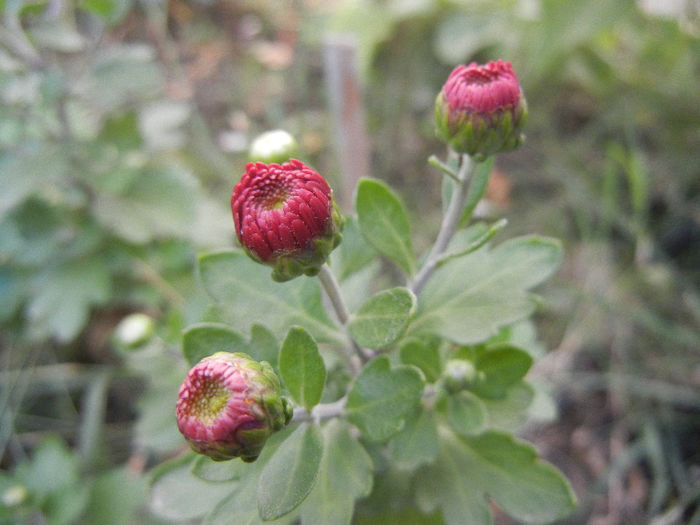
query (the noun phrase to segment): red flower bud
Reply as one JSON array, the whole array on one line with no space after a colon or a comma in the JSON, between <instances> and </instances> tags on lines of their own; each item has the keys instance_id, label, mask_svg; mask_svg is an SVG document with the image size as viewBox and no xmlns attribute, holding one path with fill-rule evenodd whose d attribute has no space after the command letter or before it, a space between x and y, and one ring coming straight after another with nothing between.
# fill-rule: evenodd
<instances>
[{"instance_id":1,"label":"red flower bud","mask_svg":"<svg viewBox=\"0 0 700 525\"><path fill-rule=\"evenodd\" d=\"M499 152L514 149L522 143L524 138L521 132L527 117L527 106L518 80L510 63L500 60L483 65L472 63L467 66L459 65L452 71L437 98L435 107L436 133L439 138L447 143L455 151L472 155L482 159Z\"/></svg>"},{"instance_id":2,"label":"red flower bud","mask_svg":"<svg viewBox=\"0 0 700 525\"><path fill-rule=\"evenodd\" d=\"M238 457L247 462L254 461L260 453L268 437L288 424L292 415L292 408L287 399L280 395L281 387L279 380L267 362L257 362L243 353L218 352L203 359L190 370L179 391L176 412L178 428L193 449L218 461Z\"/></svg>"},{"instance_id":3,"label":"red flower bud","mask_svg":"<svg viewBox=\"0 0 700 525\"><path fill-rule=\"evenodd\" d=\"M332 191L325 179L300 161L294 159L282 164L249 163L241 180L234 188L231 203L236 232L240 242L252 258L274 268L272 278L278 281L286 281L302 274L316 275L332 250L337 246L341 238L342 220L333 198Z\"/></svg>"}]
</instances>

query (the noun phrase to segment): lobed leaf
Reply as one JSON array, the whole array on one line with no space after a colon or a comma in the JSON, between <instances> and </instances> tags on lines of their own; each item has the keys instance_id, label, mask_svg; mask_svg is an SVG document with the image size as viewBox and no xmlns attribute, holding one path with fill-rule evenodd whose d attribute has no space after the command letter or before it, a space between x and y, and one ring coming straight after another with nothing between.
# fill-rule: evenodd
<instances>
[{"instance_id":1,"label":"lobed leaf","mask_svg":"<svg viewBox=\"0 0 700 525\"><path fill-rule=\"evenodd\" d=\"M239 250L209 253L199 258L199 269L204 286L209 293L219 304L223 311L230 316L230 321L234 328L245 333L255 324L262 324L268 328L279 338L285 334L289 326L296 325L304 326L317 341L345 344L346 338L333 323L323 308L319 283L314 279L302 277L283 283L272 282L268 268L251 260L245 253Z\"/></svg>"},{"instance_id":2,"label":"lobed leaf","mask_svg":"<svg viewBox=\"0 0 700 525\"><path fill-rule=\"evenodd\" d=\"M400 365L390 369L389 357L379 356L367 364L356 378L348 395L348 399L345 409L347 419L359 427L366 439L379 442L387 440L401 430L408 415L418 407L423 390L424 382L419 371L412 366Z\"/></svg>"},{"instance_id":3,"label":"lobed leaf","mask_svg":"<svg viewBox=\"0 0 700 525\"><path fill-rule=\"evenodd\" d=\"M421 406L414 416L407 419L404 428L389 442L389 451L397 466L403 469L412 470L423 464L433 462L438 452L438 440L437 429L434 412Z\"/></svg>"},{"instance_id":4,"label":"lobed leaf","mask_svg":"<svg viewBox=\"0 0 700 525\"><path fill-rule=\"evenodd\" d=\"M373 463L371 458L356 438L351 435L347 424L338 419L327 422L322 431L324 450L316 485L300 509L302 523L319 524L350 525L352 519L356 500L369 495L373 482Z\"/></svg>"},{"instance_id":5,"label":"lobed leaf","mask_svg":"<svg viewBox=\"0 0 700 525\"><path fill-rule=\"evenodd\" d=\"M422 292L415 317L408 328L408 335L432 334L440 336L459 344L468 344L482 341L497 333L499 328L526 317L534 310L535 302L526 291L546 279L559 265L561 258L561 248L558 241L534 236L526 236L507 241L492 250L481 249L464 256L452 259L436 270Z\"/></svg>"},{"instance_id":6,"label":"lobed leaf","mask_svg":"<svg viewBox=\"0 0 700 525\"><path fill-rule=\"evenodd\" d=\"M466 523L473 525L489 525L493 522L485 495L489 497L507 513L526 523L537 523L550 522L564 517L574 510L575 498L570 486L562 474L551 465L539 459L533 446L515 440L510 434L496 431L489 431L474 437L460 437L443 428L440 434L440 451L437 461L420 472L422 483L418 486L417 499L422 509L427 512L440 507L447 525L460 525Z\"/></svg>"}]
</instances>

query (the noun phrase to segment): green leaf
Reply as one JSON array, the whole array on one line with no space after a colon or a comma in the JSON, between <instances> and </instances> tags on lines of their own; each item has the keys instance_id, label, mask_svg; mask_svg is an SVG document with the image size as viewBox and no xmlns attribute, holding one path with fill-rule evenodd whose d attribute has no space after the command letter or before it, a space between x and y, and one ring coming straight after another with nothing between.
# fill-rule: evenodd
<instances>
[{"instance_id":1,"label":"green leaf","mask_svg":"<svg viewBox=\"0 0 700 525\"><path fill-rule=\"evenodd\" d=\"M485 195L488 183L495 159L495 156L491 156L483 162L478 163L473 174L464 208L460 222L461 225L466 225L469 221L476 207Z\"/></svg>"},{"instance_id":2,"label":"green leaf","mask_svg":"<svg viewBox=\"0 0 700 525\"><path fill-rule=\"evenodd\" d=\"M148 487L146 478L130 471L126 466L118 469L113 469L101 475L90 484L91 495L86 517L83 522L90 523L98 523L102 525L128 525L139 522L138 516L147 502Z\"/></svg>"},{"instance_id":3,"label":"green leaf","mask_svg":"<svg viewBox=\"0 0 700 525\"><path fill-rule=\"evenodd\" d=\"M291 434L289 426L287 428L271 436L258 459L253 463L248 464L234 461L226 462L233 469L240 473L238 482L228 484L229 492L215 504L211 506L203 521L203 525L230 525L234 516L236 525L261 525L265 524L280 525L290 525L296 521L298 512L292 512L274 521L263 521L259 514L256 496L260 473L277 451L280 445Z\"/></svg>"},{"instance_id":4,"label":"green leaf","mask_svg":"<svg viewBox=\"0 0 700 525\"><path fill-rule=\"evenodd\" d=\"M197 456L191 466L191 471L193 475L205 481L212 482L227 482L240 479L242 475L249 465L241 461L215 461L206 456Z\"/></svg>"},{"instance_id":5,"label":"green leaf","mask_svg":"<svg viewBox=\"0 0 700 525\"><path fill-rule=\"evenodd\" d=\"M503 344L488 347L476 360L476 367L479 372L473 390L478 396L489 398L503 398L508 388L521 380L530 368L534 359L525 351L510 345Z\"/></svg>"},{"instance_id":6,"label":"green leaf","mask_svg":"<svg viewBox=\"0 0 700 525\"><path fill-rule=\"evenodd\" d=\"M242 252L237 250L212 253L201 256L199 260L199 268L204 286L210 294L230 316L230 321L234 328L244 333L248 332L253 324L262 324L268 328L278 337L284 337L289 326L294 325L304 326L317 341L346 344L346 338L333 323L322 306L320 288L316 279L301 277L281 284L271 280L269 268L255 262Z\"/></svg>"},{"instance_id":7,"label":"green leaf","mask_svg":"<svg viewBox=\"0 0 700 525\"><path fill-rule=\"evenodd\" d=\"M26 147L20 152L12 154L3 154L0 160L0 171L2 175L0 179L0 218L10 211L44 186L55 184L55 180L60 180L68 174L70 165L66 150L42 145L42 147Z\"/></svg>"},{"instance_id":8,"label":"green leaf","mask_svg":"<svg viewBox=\"0 0 700 525\"><path fill-rule=\"evenodd\" d=\"M534 390L530 384L521 381L508 389L504 398L500 399L482 399L483 404L485 405L488 413L488 420L489 428L510 431L516 431L527 419L529 415L528 411L533 401L535 395Z\"/></svg>"},{"instance_id":9,"label":"green leaf","mask_svg":"<svg viewBox=\"0 0 700 525\"><path fill-rule=\"evenodd\" d=\"M413 365L419 368L425 375L428 382L435 382L441 377L441 360L439 352L439 340L435 340L436 344L432 344L416 339L412 339L402 345L400 351L400 359L403 364Z\"/></svg>"},{"instance_id":10,"label":"green leaf","mask_svg":"<svg viewBox=\"0 0 700 525\"><path fill-rule=\"evenodd\" d=\"M371 441L385 441L403 428L405 418L418 406L423 392L423 380L419 371L414 367L403 365L396 366L392 370L387 356L379 356L367 364L356 378L348 395L348 400L345 408L347 419L360 428L365 438Z\"/></svg>"},{"instance_id":11,"label":"green leaf","mask_svg":"<svg viewBox=\"0 0 700 525\"><path fill-rule=\"evenodd\" d=\"M72 455L66 445L56 437L48 437L39 444L30 460L20 463L15 474L17 479L31 491L34 497L40 502L51 494L66 488L75 486L79 479L78 456Z\"/></svg>"},{"instance_id":12,"label":"green leaf","mask_svg":"<svg viewBox=\"0 0 700 525\"><path fill-rule=\"evenodd\" d=\"M574 495L565 478L551 465L538 459L535 449L530 445L517 441L509 434L491 431L469 438L461 438L446 429L440 431L440 451L437 461L419 472L421 482L418 486L417 500L422 510L429 511L439 507L447 524L491 525L492 519L486 497L490 498L507 513L526 523L537 523L550 522L564 517L573 511L575 504Z\"/></svg>"},{"instance_id":13,"label":"green leaf","mask_svg":"<svg viewBox=\"0 0 700 525\"><path fill-rule=\"evenodd\" d=\"M302 424L295 432L286 439L265 466L258 481L257 498L260 517L266 521L278 518L292 511L306 498L316 482L323 453L323 443L318 425Z\"/></svg>"},{"instance_id":14,"label":"green leaf","mask_svg":"<svg viewBox=\"0 0 700 525\"><path fill-rule=\"evenodd\" d=\"M254 324L251 329L251 334L248 354L255 359L259 361L266 361L276 368L279 352L279 345L274 335L268 329L261 325Z\"/></svg>"},{"instance_id":15,"label":"green leaf","mask_svg":"<svg viewBox=\"0 0 700 525\"><path fill-rule=\"evenodd\" d=\"M348 322L348 330L353 339L360 345L368 348L377 349L385 348L401 337L414 313L416 306L416 297L410 290L400 287L382 291L372 297L356 312L350 318Z\"/></svg>"},{"instance_id":16,"label":"green leaf","mask_svg":"<svg viewBox=\"0 0 700 525\"><path fill-rule=\"evenodd\" d=\"M495 334L499 328L528 316L534 310L535 300L525 291L546 279L559 265L561 258L561 249L559 241L533 236L526 236L507 241L492 250L481 249L464 256L452 259L436 270L422 292L415 317L408 328L408 335L434 334L459 344L468 344L482 341Z\"/></svg>"},{"instance_id":17,"label":"green leaf","mask_svg":"<svg viewBox=\"0 0 700 525\"><path fill-rule=\"evenodd\" d=\"M403 205L400 200L387 185L379 181L368 179L361 179L358 185L356 199L356 207L360 229L367 241L379 252L392 260L409 275L414 275L416 268L416 263L413 251L408 216Z\"/></svg>"},{"instance_id":18,"label":"green leaf","mask_svg":"<svg viewBox=\"0 0 700 525\"><path fill-rule=\"evenodd\" d=\"M342 234L342 241L338 247L331 253L330 260L330 265L333 269L339 281L343 281L353 274L359 271L371 263L374 259L376 252L367 242L360 231L357 218L350 216L346 216Z\"/></svg>"},{"instance_id":19,"label":"green leaf","mask_svg":"<svg viewBox=\"0 0 700 525\"><path fill-rule=\"evenodd\" d=\"M96 256L54 267L49 267L33 282L34 294L27 307L27 319L31 325L31 331L40 336L54 335L60 342L67 342L74 338L83 327L88 318L91 307L107 300L111 292L111 282L107 263L103 257Z\"/></svg>"},{"instance_id":20,"label":"green leaf","mask_svg":"<svg viewBox=\"0 0 700 525\"><path fill-rule=\"evenodd\" d=\"M400 469L412 470L423 464L433 462L438 452L438 439L436 423L433 411L420 406L415 416L406 420L405 427L389 442L389 451L394 461Z\"/></svg>"},{"instance_id":21,"label":"green leaf","mask_svg":"<svg viewBox=\"0 0 700 525\"><path fill-rule=\"evenodd\" d=\"M453 395L448 398L448 419L453 428L462 435L467 436L476 434L480 432L485 428L488 414L486 408L481 400L469 391L462 391Z\"/></svg>"},{"instance_id":22,"label":"green leaf","mask_svg":"<svg viewBox=\"0 0 700 525\"><path fill-rule=\"evenodd\" d=\"M164 236L190 237L196 223L196 200L201 194L198 182L190 173L173 165L165 167L146 167L123 194L115 195L104 192L98 194L93 208L97 217L101 224L129 242L143 244Z\"/></svg>"},{"instance_id":23,"label":"green leaf","mask_svg":"<svg viewBox=\"0 0 700 525\"><path fill-rule=\"evenodd\" d=\"M314 406L320 402L326 377L326 369L316 343L310 335L302 327L295 327L290 329L281 347L279 358L279 368L282 379L294 401L299 405L310 411Z\"/></svg>"},{"instance_id":24,"label":"green leaf","mask_svg":"<svg viewBox=\"0 0 700 525\"><path fill-rule=\"evenodd\" d=\"M226 325L217 323L200 323L187 328L183 333L183 352L186 359L190 366L193 366L203 358L219 351L234 352L248 352L248 347L247 343L239 333L233 330Z\"/></svg>"},{"instance_id":25,"label":"green leaf","mask_svg":"<svg viewBox=\"0 0 700 525\"><path fill-rule=\"evenodd\" d=\"M172 521L194 520L202 517L232 490L232 483L214 483L205 481L194 475L191 471L191 466L194 456L189 454L162 465L154 472L150 494L151 495L150 508L161 518Z\"/></svg>"},{"instance_id":26,"label":"green leaf","mask_svg":"<svg viewBox=\"0 0 700 525\"><path fill-rule=\"evenodd\" d=\"M300 509L302 523L319 524L350 525L352 519L356 500L366 496L370 493L373 481L373 465L372 460L360 443L350 434L347 424L337 418L328 422L323 429L324 452L320 467L317 483L309 496Z\"/></svg>"}]
</instances>

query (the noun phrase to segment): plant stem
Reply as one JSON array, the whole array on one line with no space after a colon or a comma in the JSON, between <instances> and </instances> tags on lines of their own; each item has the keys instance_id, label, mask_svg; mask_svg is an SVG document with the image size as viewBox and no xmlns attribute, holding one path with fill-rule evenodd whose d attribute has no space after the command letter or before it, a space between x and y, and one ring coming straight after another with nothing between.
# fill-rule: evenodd
<instances>
[{"instance_id":1,"label":"plant stem","mask_svg":"<svg viewBox=\"0 0 700 525\"><path fill-rule=\"evenodd\" d=\"M349 318L349 312L342 297L339 284L327 263L324 263L320 270L318 277L325 291L331 302L335 312L341 324L345 326Z\"/></svg>"},{"instance_id":2,"label":"plant stem","mask_svg":"<svg viewBox=\"0 0 700 525\"><path fill-rule=\"evenodd\" d=\"M468 155L462 155L461 164L457 177L458 181L455 186L446 212L443 219L439 233L424 264L419 271L410 287L413 292L418 295L435 270L440 259L441 254L445 251L459 224L467 197L469 181L476 165Z\"/></svg>"},{"instance_id":3,"label":"plant stem","mask_svg":"<svg viewBox=\"0 0 700 525\"><path fill-rule=\"evenodd\" d=\"M339 284L326 262L320 269L318 277L326 293L329 298L340 323L345 328L349 319L350 315L342 296ZM344 356L348 364L354 375L358 374L362 365L362 361L366 362L373 357L373 353L369 350L362 348L348 335L352 348L347 350Z\"/></svg>"},{"instance_id":4,"label":"plant stem","mask_svg":"<svg viewBox=\"0 0 700 525\"><path fill-rule=\"evenodd\" d=\"M341 417L344 413L344 407L347 401L346 397L344 397L332 403L322 404L316 405L310 412L302 407L295 408L293 414L292 422L315 421L319 421L336 417Z\"/></svg>"}]
</instances>

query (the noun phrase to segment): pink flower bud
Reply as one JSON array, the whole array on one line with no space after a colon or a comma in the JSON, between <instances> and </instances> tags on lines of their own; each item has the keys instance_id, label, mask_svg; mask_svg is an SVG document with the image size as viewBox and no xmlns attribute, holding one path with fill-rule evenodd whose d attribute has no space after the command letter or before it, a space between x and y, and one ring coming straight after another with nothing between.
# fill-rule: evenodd
<instances>
[{"instance_id":1,"label":"pink flower bud","mask_svg":"<svg viewBox=\"0 0 700 525\"><path fill-rule=\"evenodd\" d=\"M451 73L436 100L435 115L437 136L457 152L469 154L481 159L502 151L507 151L517 147L523 142L524 138L521 132L527 117L527 105L518 80L510 63L499 60L483 65L472 63L467 66L459 65Z\"/></svg>"},{"instance_id":2,"label":"pink flower bud","mask_svg":"<svg viewBox=\"0 0 700 525\"><path fill-rule=\"evenodd\" d=\"M247 462L254 461L260 453L268 437L288 424L292 415L292 409L287 399L281 396L281 384L268 362L257 362L243 353L218 352L203 359L190 370L179 391L176 412L178 428L193 449L218 461L238 457Z\"/></svg>"},{"instance_id":3,"label":"pink flower bud","mask_svg":"<svg viewBox=\"0 0 700 525\"><path fill-rule=\"evenodd\" d=\"M231 203L236 232L240 242L252 258L274 268L272 278L278 281L286 281L302 274L316 275L332 250L337 246L341 238L342 220L334 201L331 188L323 177L297 159L281 164L249 163L241 180L234 188Z\"/></svg>"}]
</instances>

